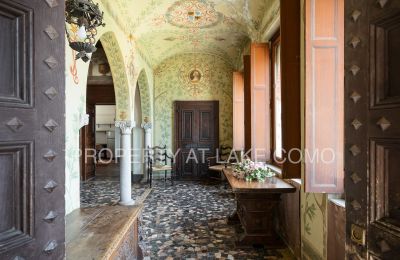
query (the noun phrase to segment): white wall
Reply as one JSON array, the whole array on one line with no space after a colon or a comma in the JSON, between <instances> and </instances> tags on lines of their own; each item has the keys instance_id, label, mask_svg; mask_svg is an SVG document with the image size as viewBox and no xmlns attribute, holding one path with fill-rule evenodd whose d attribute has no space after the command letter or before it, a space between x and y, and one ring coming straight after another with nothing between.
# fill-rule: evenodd
<instances>
[{"instance_id":1,"label":"white wall","mask_svg":"<svg viewBox=\"0 0 400 260\"><path fill-rule=\"evenodd\" d=\"M116 110L116 106L114 105L96 105L96 125L103 124L107 124L114 125L115 119Z\"/></svg>"}]
</instances>

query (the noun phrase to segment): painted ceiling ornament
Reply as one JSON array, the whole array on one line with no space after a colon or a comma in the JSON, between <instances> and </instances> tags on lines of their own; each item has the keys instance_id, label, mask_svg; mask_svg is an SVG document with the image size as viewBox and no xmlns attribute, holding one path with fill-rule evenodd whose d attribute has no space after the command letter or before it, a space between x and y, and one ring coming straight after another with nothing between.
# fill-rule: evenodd
<instances>
[{"instance_id":1,"label":"painted ceiling ornament","mask_svg":"<svg viewBox=\"0 0 400 260\"><path fill-rule=\"evenodd\" d=\"M168 23L175 26L182 28L208 28L216 25L223 19L223 15L214 9L214 4L207 0L181 0L174 3L167 11L165 17Z\"/></svg>"}]
</instances>

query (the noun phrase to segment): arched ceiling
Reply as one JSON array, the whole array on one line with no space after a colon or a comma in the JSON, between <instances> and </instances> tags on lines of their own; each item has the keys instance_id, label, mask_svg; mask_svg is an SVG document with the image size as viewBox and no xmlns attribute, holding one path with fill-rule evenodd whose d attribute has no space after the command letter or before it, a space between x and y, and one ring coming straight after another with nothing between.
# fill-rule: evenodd
<instances>
[{"instance_id":1,"label":"arched ceiling","mask_svg":"<svg viewBox=\"0 0 400 260\"><path fill-rule=\"evenodd\" d=\"M258 42L261 38L261 34L270 19L267 14L271 14L270 10L279 6L279 0L134 0L103 0L104 5L111 16L128 36L135 41L138 47L152 66L155 66L168 57L183 53L207 53L221 56L231 64L235 64L243 48L250 39Z\"/></svg>"}]
</instances>

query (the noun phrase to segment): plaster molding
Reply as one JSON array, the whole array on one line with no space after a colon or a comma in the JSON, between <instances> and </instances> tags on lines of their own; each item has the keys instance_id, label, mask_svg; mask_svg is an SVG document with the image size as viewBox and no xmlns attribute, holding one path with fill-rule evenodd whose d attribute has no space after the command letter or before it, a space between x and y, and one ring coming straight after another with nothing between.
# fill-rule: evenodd
<instances>
[{"instance_id":1,"label":"plaster molding","mask_svg":"<svg viewBox=\"0 0 400 260\"><path fill-rule=\"evenodd\" d=\"M130 135L132 134L132 130L135 125L136 125L134 121L115 121L115 126L121 129L122 136L123 135Z\"/></svg>"}]
</instances>

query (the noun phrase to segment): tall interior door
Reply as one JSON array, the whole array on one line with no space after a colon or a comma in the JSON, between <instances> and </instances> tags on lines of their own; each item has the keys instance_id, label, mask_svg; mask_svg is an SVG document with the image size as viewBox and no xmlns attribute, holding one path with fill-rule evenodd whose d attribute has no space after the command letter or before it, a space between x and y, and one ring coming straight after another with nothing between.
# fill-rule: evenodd
<instances>
[{"instance_id":1,"label":"tall interior door","mask_svg":"<svg viewBox=\"0 0 400 260\"><path fill-rule=\"evenodd\" d=\"M345 33L346 40L345 61L346 74L345 85L346 100L345 105L346 123L345 137L346 141L345 162L346 177L345 181L346 203L347 240L346 253L349 259L400 259L400 46L400 1L390 0L363 0L361 1L345 1L346 10Z\"/></svg>"},{"instance_id":2,"label":"tall interior door","mask_svg":"<svg viewBox=\"0 0 400 260\"><path fill-rule=\"evenodd\" d=\"M64 211L65 156L64 152L65 146L65 80L64 1L36 0L0 0L0 7L0 259L64 259L65 228Z\"/></svg>"},{"instance_id":3,"label":"tall interior door","mask_svg":"<svg viewBox=\"0 0 400 260\"><path fill-rule=\"evenodd\" d=\"M176 158L177 160L177 171L178 177L184 178L195 179L205 176L208 172L208 168L206 158L208 157L215 156L216 149L219 147L219 101L175 101L175 151L179 151Z\"/></svg>"}]
</instances>

